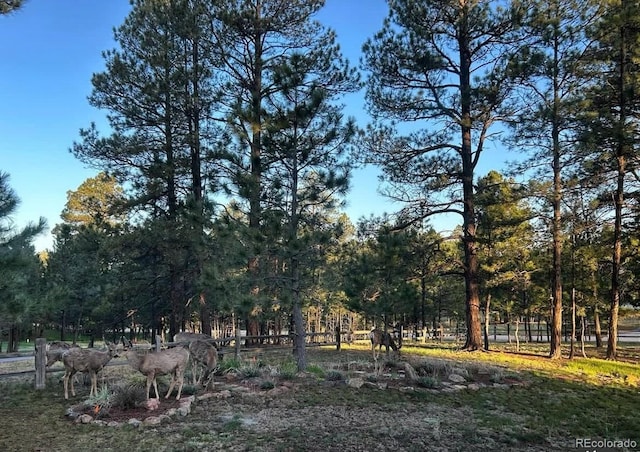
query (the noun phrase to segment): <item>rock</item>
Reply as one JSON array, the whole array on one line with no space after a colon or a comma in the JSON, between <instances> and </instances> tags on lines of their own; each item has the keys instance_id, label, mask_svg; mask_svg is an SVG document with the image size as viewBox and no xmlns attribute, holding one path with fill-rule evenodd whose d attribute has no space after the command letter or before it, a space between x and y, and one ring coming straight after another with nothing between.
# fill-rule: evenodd
<instances>
[{"instance_id":1,"label":"rock","mask_svg":"<svg viewBox=\"0 0 640 452\"><path fill-rule=\"evenodd\" d=\"M115 421L111 421L107 423L108 428L109 427L119 427L122 425L119 422Z\"/></svg>"},{"instance_id":2,"label":"rock","mask_svg":"<svg viewBox=\"0 0 640 452\"><path fill-rule=\"evenodd\" d=\"M453 367L450 373L462 376L466 378L469 377L469 373L467 369L466 368L458 367Z\"/></svg>"},{"instance_id":3,"label":"rock","mask_svg":"<svg viewBox=\"0 0 640 452\"><path fill-rule=\"evenodd\" d=\"M159 408L160 403L159 399L150 399L143 403L143 405L147 410L152 411L153 411Z\"/></svg>"},{"instance_id":4,"label":"rock","mask_svg":"<svg viewBox=\"0 0 640 452\"><path fill-rule=\"evenodd\" d=\"M68 408L66 411L65 415L68 417L70 417L72 419L76 419L80 414L80 413L76 411L75 412L73 408Z\"/></svg>"},{"instance_id":5,"label":"rock","mask_svg":"<svg viewBox=\"0 0 640 452\"><path fill-rule=\"evenodd\" d=\"M76 423L87 424L91 423L93 421L93 417L87 414L83 414L79 416L78 416L75 421Z\"/></svg>"},{"instance_id":6,"label":"rock","mask_svg":"<svg viewBox=\"0 0 640 452\"><path fill-rule=\"evenodd\" d=\"M417 373L411 364L407 363L404 363L404 369L406 378L410 380L411 381L417 381L418 377Z\"/></svg>"},{"instance_id":7,"label":"rock","mask_svg":"<svg viewBox=\"0 0 640 452\"><path fill-rule=\"evenodd\" d=\"M131 418L127 423L127 424L132 426L135 427L139 427L142 423L141 421L135 418Z\"/></svg>"},{"instance_id":8,"label":"rock","mask_svg":"<svg viewBox=\"0 0 640 452\"><path fill-rule=\"evenodd\" d=\"M147 418L142 422L143 426L156 426L161 424L162 423L162 419L156 416L152 416Z\"/></svg>"},{"instance_id":9,"label":"rock","mask_svg":"<svg viewBox=\"0 0 640 452\"><path fill-rule=\"evenodd\" d=\"M347 383L349 387L352 387L357 389L361 388L364 384L364 380L362 378L356 377L358 378L353 378L349 379Z\"/></svg>"},{"instance_id":10,"label":"rock","mask_svg":"<svg viewBox=\"0 0 640 452\"><path fill-rule=\"evenodd\" d=\"M479 390L481 387L481 385L477 383L472 383L468 385L468 389L475 391Z\"/></svg>"},{"instance_id":11,"label":"rock","mask_svg":"<svg viewBox=\"0 0 640 452\"><path fill-rule=\"evenodd\" d=\"M466 381L465 377L464 377L461 375L454 373L453 373L448 376L448 378L449 380L455 383L462 383Z\"/></svg>"},{"instance_id":12,"label":"rock","mask_svg":"<svg viewBox=\"0 0 640 452\"><path fill-rule=\"evenodd\" d=\"M289 391L289 388L288 388L284 386L280 386L269 390L268 392L267 390L267 395L272 396L278 396L283 394L284 393Z\"/></svg>"}]
</instances>

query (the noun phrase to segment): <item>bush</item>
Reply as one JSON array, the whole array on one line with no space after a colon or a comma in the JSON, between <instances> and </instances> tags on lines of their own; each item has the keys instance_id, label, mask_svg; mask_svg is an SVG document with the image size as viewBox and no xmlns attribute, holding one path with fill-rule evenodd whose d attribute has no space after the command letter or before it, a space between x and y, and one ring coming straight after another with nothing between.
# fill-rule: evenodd
<instances>
[{"instance_id":1,"label":"bush","mask_svg":"<svg viewBox=\"0 0 640 452\"><path fill-rule=\"evenodd\" d=\"M297 371L297 365L292 361L287 361L280 366L279 370L279 374L283 379L290 380L296 377Z\"/></svg>"},{"instance_id":2,"label":"bush","mask_svg":"<svg viewBox=\"0 0 640 452\"><path fill-rule=\"evenodd\" d=\"M310 365L307 367L307 371L317 377L322 379L326 377L326 373L325 370L321 367L317 365ZM297 366L296 369L297 371Z\"/></svg>"},{"instance_id":3,"label":"bush","mask_svg":"<svg viewBox=\"0 0 640 452\"><path fill-rule=\"evenodd\" d=\"M435 377L427 376L422 376L424 377L419 377L416 381L417 385L421 387L432 389L436 389L440 387L441 385L440 381Z\"/></svg>"},{"instance_id":4,"label":"bush","mask_svg":"<svg viewBox=\"0 0 640 452\"><path fill-rule=\"evenodd\" d=\"M344 375L341 372L333 370L326 373L326 380L331 381L341 381L344 379Z\"/></svg>"},{"instance_id":5,"label":"bush","mask_svg":"<svg viewBox=\"0 0 640 452\"><path fill-rule=\"evenodd\" d=\"M132 409L136 407L140 404L146 401L146 396L145 392L146 388L146 384L142 385L135 383L122 383L124 384L117 385L113 387L113 392L111 396L111 406L124 410L128 409Z\"/></svg>"}]
</instances>

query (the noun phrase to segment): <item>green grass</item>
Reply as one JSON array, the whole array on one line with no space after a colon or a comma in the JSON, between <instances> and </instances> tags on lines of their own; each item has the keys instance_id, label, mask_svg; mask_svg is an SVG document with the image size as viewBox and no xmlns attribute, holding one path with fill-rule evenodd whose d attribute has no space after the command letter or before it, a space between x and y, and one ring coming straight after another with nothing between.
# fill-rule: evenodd
<instances>
[{"instance_id":1,"label":"green grass","mask_svg":"<svg viewBox=\"0 0 640 452\"><path fill-rule=\"evenodd\" d=\"M78 397L64 402L59 378L48 378L46 390L34 391L32 382L0 382L0 418L4 420L0 433L0 450L44 450L51 451L103 449L107 451L132 450L182 451L197 450L345 450L426 450L433 446L455 450L568 450L575 438L631 439L640 443L640 422L638 418L640 369L636 363L606 361L598 358L550 360L544 357L544 345L518 354L504 348L487 353L460 352L451 347L402 347L402 357L427 370L427 376L411 390L403 391L396 388L381 390L374 385L353 389L343 381L352 377L354 369L371 364L370 351L365 347L348 347L342 351L319 349L309 353L309 373L293 376L290 359L264 359L261 363L229 360L225 369L238 372L243 379L257 374L259 369L280 369L273 381L275 386L284 381L292 382L297 388L272 398L258 387L255 395L240 394L221 400L213 398L195 404L192 414L151 429L129 427L109 428L87 425L75 425L63 415L71 405L84 401L89 389L78 384ZM464 367L473 378L482 370L487 386L478 390L438 391L453 367ZM509 388L493 388L490 384L514 381L523 383ZM281 421L281 428L258 428L267 421ZM218 382L226 380L223 372L215 378ZM393 367L388 373L394 376L398 371Z\"/></svg>"}]
</instances>

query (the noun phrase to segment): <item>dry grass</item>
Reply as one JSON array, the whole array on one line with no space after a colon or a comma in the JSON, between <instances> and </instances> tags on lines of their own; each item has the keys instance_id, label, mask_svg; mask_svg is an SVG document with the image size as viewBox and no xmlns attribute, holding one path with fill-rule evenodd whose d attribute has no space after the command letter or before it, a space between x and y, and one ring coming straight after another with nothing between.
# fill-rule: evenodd
<instances>
[{"instance_id":1,"label":"dry grass","mask_svg":"<svg viewBox=\"0 0 640 452\"><path fill-rule=\"evenodd\" d=\"M513 375L528 383L507 389L489 387L451 392L409 386L392 364L376 382L388 379L388 390L373 384L357 389L348 386L345 381L355 376L369 376L373 368L369 350L349 346L339 353L331 350L314 350L309 353L309 373L294 376L288 356L263 357L245 362L230 362L225 375L216 375L216 382L236 385L227 398L196 401L192 414L152 428L117 427L110 428L93 425L75 425L63 415L70 405L63 398L58 376L52 374L44 391L34 391L32 382L0 382L0 417L4 420L0 433L0 450L63 451L69 450L240 451L274 451L283 450L328 451L392 450L469 451L505 450L556 451L571 449L577 437L640 440L637 417L640 395L637 385L638 365L594 360L552 361L535 354L515 354L504 351L485 353L469 353L432 347L412 348L404 346L402 355L427 375L442 377L455 369L463 368L471 379L503 380ZM103 376L117 380L129 378L126 367L109 366ZM79 395L72 403L80 402L88 393L88 387L79 385ZM273 382L274 387L260 384L266 380Z\"/></svg>"}]
</instances>

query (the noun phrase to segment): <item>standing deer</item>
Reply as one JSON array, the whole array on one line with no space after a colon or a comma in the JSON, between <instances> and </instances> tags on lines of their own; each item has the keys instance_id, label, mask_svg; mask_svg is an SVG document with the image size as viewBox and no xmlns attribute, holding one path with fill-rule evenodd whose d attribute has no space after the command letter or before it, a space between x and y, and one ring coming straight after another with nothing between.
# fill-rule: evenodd
<instances>
[{"instance_id":1,"label":"standing deer","mask_svg":"<svg viewBox=\"0 0 640 452\"><path fill-rule=\"evenodd\" d=\"M194 386L200 384L203 379L206 383L210 375L215 369L217 367L218 349L208 341L200 340L196 340L189 343L189 350L191 357ZM197 367L203 367L203 372L196 380Z\"/></svg>"},{"instance_id":2,"label":"standing deer","mask_svg":"<svg viewBox=\"0 0 640 452\"><path fill-rule=\"evenodd\" d=\"M176 383L179 384L176 400L180 398L184 382L184 374L189 358L189 351L181 346L142 355L132 350L126 352L125 355L130 366L141 373L146 376L146 397L149 401L149 392L152 383L155 390L156 399L160 399L157 384L157 376L172 374L170 386L165 398L169 398Z\"/></svg>"},{"instance_id":3,"label":"standing deer","mask_svg":"<svg viewBox=\"0 0 640 452\"><path fill-rule=\"evenodd\" d=\"M54 363L59 361L62 362L62 357L64 353L71 349L81 348L75 344L70 344L65 342L59 341L54 341L46 344L46 368L51 367Z\"/></svg>"},{"instance_id":4,"label":"standing deer","mask_svg":"<svg viewBox=\"0 0 640 452\"><path fill-rule=\"evenodd\" d=\"M209 341L213 339L210 335L205 334L201 333L185 332L181 332L174 335L174 342L178 342L186 345L191 342L196 340Z\"/></svg>"},{"instance_id":5,"label":"standing deer","mask_svg":"<svg viewBox=\"0 0 640 452\"><path fill-rule=\"evenodd\" d=\"M188 332L181 332L174 335L174 341L186 346L188 345L191 356L191 366L194 384L198 384L203 380L205 381L217 365L218 351L213 342L213 338L207 334ZM197 367L204 367L204 373L197 379Z\"/></svg>"},{"instance_id":6,"label":"standing deer","mask_svg":"<svg viewBox=\"0 0 640 452\"><path fill-rule=\"evenodd\" d=\"M74 383L72 378L76 372L89 373L91 380L91 384L90 397L97 393L97 375L111 359L118 356L116 344L112 343L107 343L108 351L101 351L92 349L72 348L62 354L62 361L65 367L64 382L64 397L68 400L68 392L69 380L71 380L71 390L72 396L75 396Z\"/></svg>"},{"instance_id":7,"label":"standing deer","mask_svg":"<svg viewBox=\"0 0 640 452\"><path fill-rule=\"evenodd\" d=\"M373 358L377 361L383 344L386 348L387 355L389 352L389 346L397 353L399 351L399 347L395 343L392 336L387 332L383 330L375 328L369 334L372 346ZM376 347L378 347L378 351L376 354Z\"/></svg>"}]
</instances>

